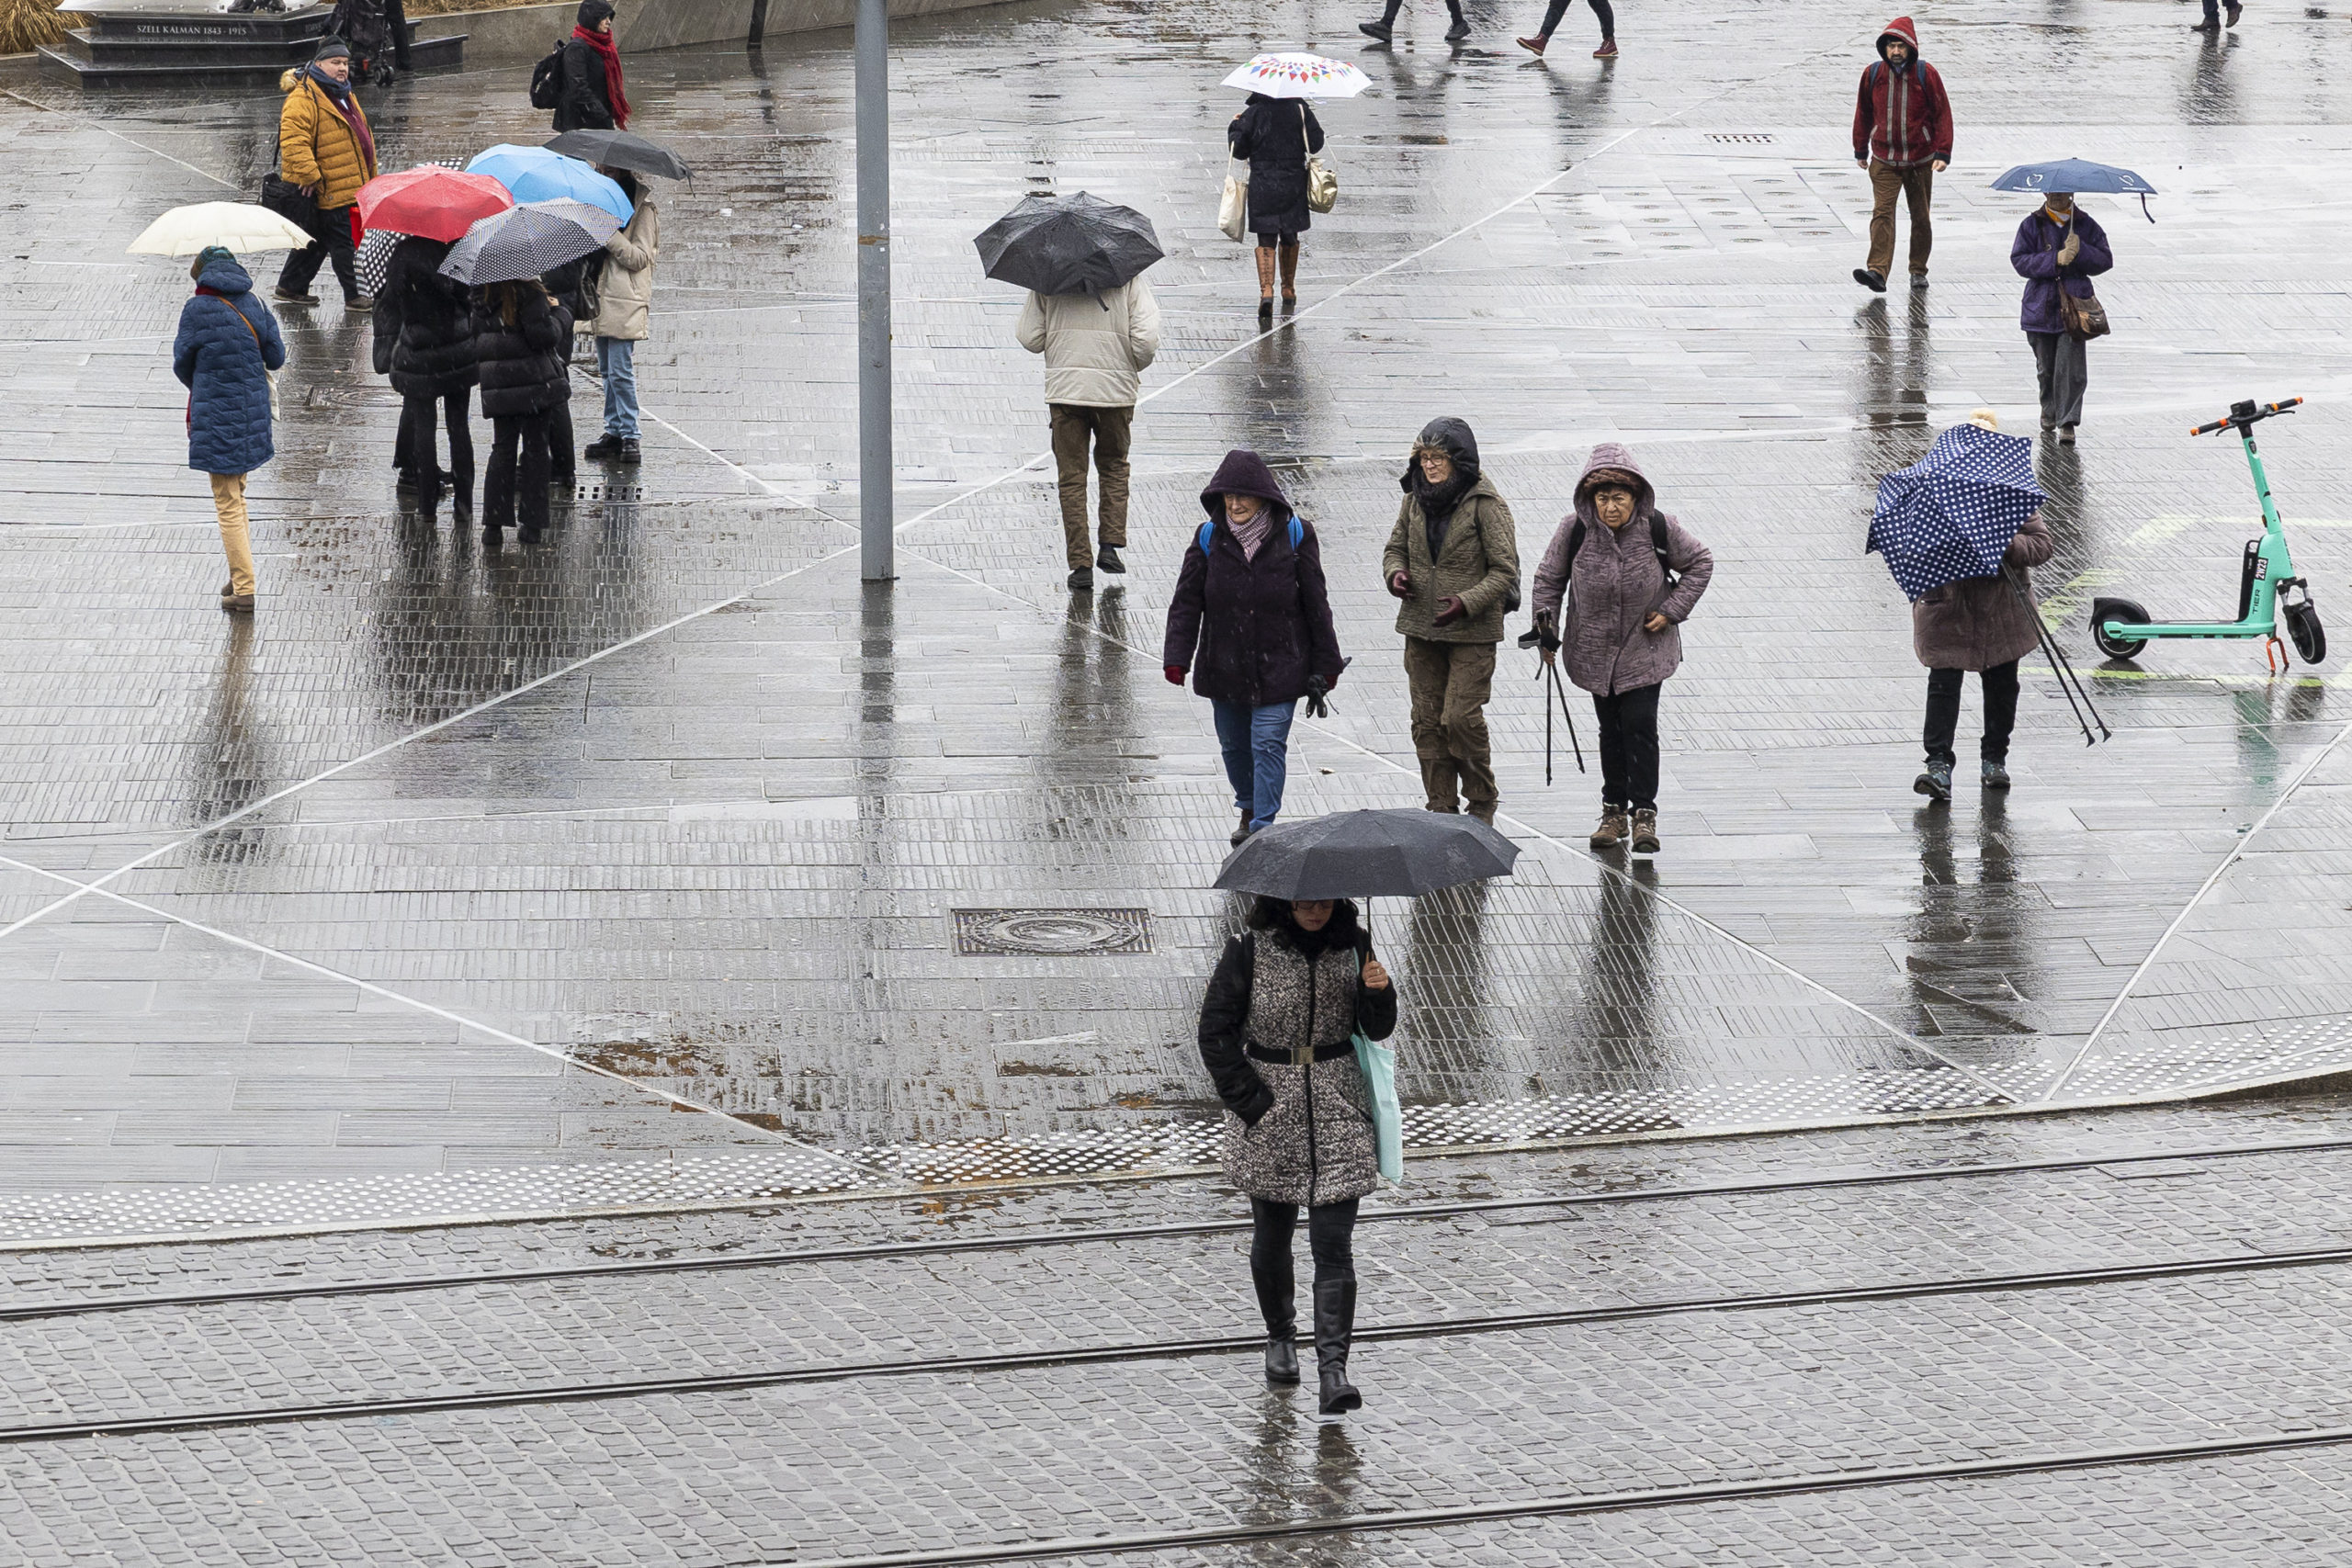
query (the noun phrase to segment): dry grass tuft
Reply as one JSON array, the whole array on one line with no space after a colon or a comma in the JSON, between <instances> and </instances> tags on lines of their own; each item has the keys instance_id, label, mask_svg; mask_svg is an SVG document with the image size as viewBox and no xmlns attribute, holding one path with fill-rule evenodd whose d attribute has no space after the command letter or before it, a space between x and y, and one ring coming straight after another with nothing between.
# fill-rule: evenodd
<instances>
[{"instance_id":1,"label":"dry grass tuft","mask_svg":"<svg viewBox=\"0 0 2352 1568\"><path fill-rule=\"evenodd\" d=\"M66 21L56 13L55 0L0 0L0 55L30 52L38 44L54 44L63 39Z\"/></svg>"}]
</instances>

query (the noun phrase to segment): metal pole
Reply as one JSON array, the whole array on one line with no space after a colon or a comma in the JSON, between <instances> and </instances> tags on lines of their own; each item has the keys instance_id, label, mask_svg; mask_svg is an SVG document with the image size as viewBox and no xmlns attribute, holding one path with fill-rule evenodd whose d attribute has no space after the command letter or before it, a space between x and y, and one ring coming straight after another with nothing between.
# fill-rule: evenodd
<instances>
[{"instance_id":1,"label":"metal pole","mask_svg":"<svg viewBox=\"0 0 2352 1568\"><path fill-rule=\"evenodd\" d=\"M855 118L859 385L861 576L868 582L893 580L893 462L892 458L888 93L888 0L858 0L855 23Z\"/></svg>"}]
</instances>

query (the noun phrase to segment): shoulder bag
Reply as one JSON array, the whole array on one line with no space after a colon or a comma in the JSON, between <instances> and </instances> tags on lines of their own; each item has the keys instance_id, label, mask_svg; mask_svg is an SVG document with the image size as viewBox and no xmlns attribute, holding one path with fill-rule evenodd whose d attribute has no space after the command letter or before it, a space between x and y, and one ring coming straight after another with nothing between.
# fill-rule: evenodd
<instances>
[{"instance_id":1,"label":"shoulder bag","mask_svg":"<svg viewBox=\"0 0 2352 1568\"><path fill-rule=\"evenodd\" d=\"M278 389L278 373L266 367L265 351L263 365L268 389L270 412L273 423L280 417L280 404ZM258 352L263 350L257 329L244 310L232 301L224 300L253 336Z\"/></svg>"},{"instance_id":2,"label":"shoulder bag","mask_svg":"<svg viewBox=\"0 0 2352 1568\"><path fill-rule=\"evenodd\" d=\"M1308 205L1312 212L1327 214L1334 210L1339 192L1339 184L1335 174L1317 154L1310 152L1306 158ZM1301 110L1302 142L1306 141L1307 109L1302 102Z\"/></svg>"},{"instance_id":3,"label":"shoulder bag","mask_svg":"<svg viewBox=\"0 0 2352 1568\"><path fill-rule=\"evenodd\" d=\"M1401 1109L1395 1086L1395 1052L1357 1030L1351 1035L1357 1066L1363 1082L1374 1138L1378 1175L1392 1185L1401 1183L1403 1171ZM1371 957L1369 942L1358 949L1360 963Z\"/></svg>"},{"instance_id":4,"label":"shoulder bag","mask_svg":"<svg viewBox=\"0 0 2352 1568\"><path fill-rule=\"evenodd\" d=\"M1243 240L1246 231L1248 188L1248 164L1229 159L1218 209L1218 228L1227 238L1237 242Z\"/></svg>"},{"instance_id":5,"label":"shoulder bag","mask_svg":"<svg viewBox=\"0 0 2352 1568\"><path fill-rule=\"evenodd\" d=\"M2109 320L2094 291L2078 297L2068 292L2065 279L2062 275L2057 280L2061 323L2068 335L2081 342L2109 334L2111 329ZM2053 254L2058 245L2053 242Z\"/></svg>"}]
</instances>

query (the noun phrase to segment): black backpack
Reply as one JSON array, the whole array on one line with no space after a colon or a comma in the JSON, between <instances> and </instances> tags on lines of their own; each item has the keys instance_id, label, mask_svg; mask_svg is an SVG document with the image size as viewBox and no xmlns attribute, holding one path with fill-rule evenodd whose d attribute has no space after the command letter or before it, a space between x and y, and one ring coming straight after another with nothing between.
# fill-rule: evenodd
<instances>
[{"instance_id":1,"label":"black backpack","mask_svg":"<svg viewBox=\"0 0 2352 1568\"><path fill-rule=\"evenodd\" d=\"M1667 591L1670 593L1679 581L1671 566L1668 557L1667 524L1663 515L1654 511L1649 518L1649 531L1653 552L1660 566ZM1586 525L1580 518L1571 530L1568 538L1566 563L1571 574L1577 553L1586 536Z\"/></svg>"},{"instance_id":2,"label":"black backpack","mask_svg":"<svg viewBox=\"0 0 2352 1568\"><path fill-rule=\"evenodd\" d=\"M551 110L558 107L562 92L563 61L566 40L560 39L552 51L537 63L532 73L529 86L529 103L535 108Z\"/></svg>"}]
</instances>

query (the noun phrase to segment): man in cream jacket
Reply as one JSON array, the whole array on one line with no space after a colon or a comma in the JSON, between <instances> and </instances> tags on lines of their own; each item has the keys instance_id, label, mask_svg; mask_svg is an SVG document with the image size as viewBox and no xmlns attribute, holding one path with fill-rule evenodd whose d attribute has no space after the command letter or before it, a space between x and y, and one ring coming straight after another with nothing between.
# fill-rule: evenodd
<instances>
[{"instance_id":1,"label":"man in cream jacket","mask_svg":"<svg viewBox=\"0 0 2352 1568\"><path fill-rule=\"evenodd\" d=\"M1092 588L1095 568L1115 574L1125 570L1118 553L1126 542L1130 437L1141 372L1156 356L1159 337L1159 311L1146 279L1140 275L1118 288L1095 294L1029 295L1017 324L1016 338L1024 349L1046 355L1046 384L1071 590ZM1087 515L1089 445L1100 477L1100 551L1090 541Z\"/></svg>"}]
</instances>

